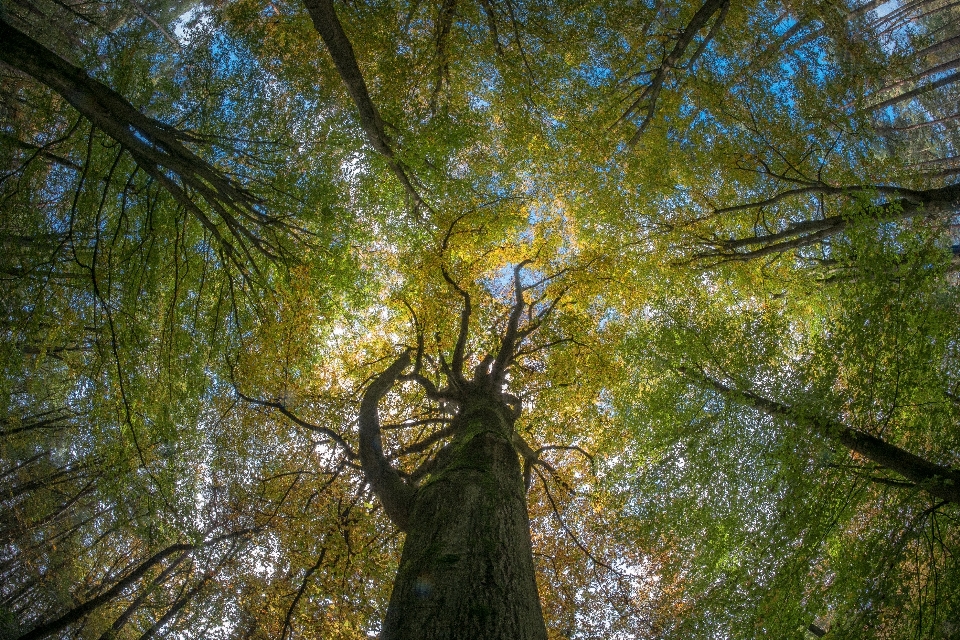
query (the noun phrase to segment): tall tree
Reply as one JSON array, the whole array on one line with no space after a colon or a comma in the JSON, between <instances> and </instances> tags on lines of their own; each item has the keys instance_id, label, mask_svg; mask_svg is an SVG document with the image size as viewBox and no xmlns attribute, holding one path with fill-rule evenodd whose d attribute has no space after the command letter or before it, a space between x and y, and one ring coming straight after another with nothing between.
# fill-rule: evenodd
<instances>
[{"instance_id":1,"label":"tall tree","mask_svg":"<svg viewBox=\"0 0 960 640\"><path fill-rule=\"evenodd\" d=\"M950 637L960 605L956 491L957 352L956 7L947 0L888 3L500 0L436 3L231 0L213 3L25 1L3 5L0 80L0 310L0 507L0 623L9 637L429 637Z\"/></svg>"},{"instance_id":2,"label":"tall tree","mask_svg":"<svg viewBox=\"0 0 960 640\"><path fill-rule=\"evenodd\" d=\"M528 338L556 305L556 300L536 311L535 318L521 327L521 318L534 315L535 303L526 303L520 263L514 274L516 297L496 351L482 358L471 375L465 372L466 348L472 308L470 295L450 278L449 282L463 298L459 337L449 364L441 353L438 360L447 383L440 388L421 371L423 338L416 356L417 365L408 378L422 386L427 398L450 406L454 413L447 427L433 436L450 436L450 442L410 474L413 482L403 479L383 453L377 404L411 362L407 351L368 385L359 408L360 458L364 474L392 522L407 533L402 555L380 638L449 638L455 636L495 638L547 638L533 568L526 500L519 458L526 453L526 466L537 463L536 454L516 431L515 423L522 409L520 398L506 391L508 373L517 357L530 347Z\"/></svg>"}]
</instances>

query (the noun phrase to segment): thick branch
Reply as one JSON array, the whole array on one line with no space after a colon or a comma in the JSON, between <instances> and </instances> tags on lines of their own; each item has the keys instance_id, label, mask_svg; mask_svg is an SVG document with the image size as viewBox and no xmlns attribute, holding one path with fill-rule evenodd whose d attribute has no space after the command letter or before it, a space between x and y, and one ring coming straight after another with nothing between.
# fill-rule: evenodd
<instances>
[{"instance_id":1,"label":"thick branch","mask_svg":"<svg viewBox=\"0 0 960 640\"><path fill-rule=\"evenodd\" d=\"M17 640L38 640L52 635L65 628L114 598L138 580L152 568L169 556L178 553L196 550L226 540L249 534L254 529L244 529L232 533L219 536L197 544L177 544L171 545L158 552L143 562L121 580L115 583L113 587L97 596L76 606L58 618L47 623L40 625L18 637Z\"/></svg>"},{"instance_id":2,"label":"thick branch","mask_svg":"<svg viewBox=\"0 0 960 640\"><path fill-rule=\"evenodd\" d=\"M460 327L452 363L452 370L454 379L450 382L457 386L461 385L463 381L463 366L465 358L465 350L468 337L470 317L472 313L471 299L469 293L459 286L450 276L444 267L442 269L442 274L444 278L457 292L462 298L464 302L460 320Z\"/></svg>"},{"instance_id":3,"label":"thick branch","mask_svg":"<svg viewBox=\"0 0 960 640\"><path fill-rule=\"evenodd\" d=\"M960 67L960 58L952 58L954 59L933 66L913 75L890 84L880 89L877 93L880 93L898 88L904 85L922 80L933 75L947 71L951 71Z\"/></svg>"},{"instance_id":4,"label":"thick branch","mask_svg":"<svg viewBox=\"0 0 960 640\"><path fill-rule=\"evenodd\" d=\"M359 452L362 469L367 480L383 506L388 516L401 530L406 530L413 490L403 479L383 453L378 406L380 400L396 382L402 372L410 363L410 353L408 349L389 367L374 379L365 392L361 403L359 421L360 448Z\"/></svg>"},{"instance_id":5,"label":"thick branch","mask_svg":"<svg viewBox=\"0 0 960 640\"><path fill-rule=\"evenodd\" d=\"M874 112L909 100L942 87L952 84L960 80L960 72L956 72L932 82L922 85L904 93L890 98L870 106L864 110L868 112Z\"/></svg>"},{"instance_id":6,"label":"thick branch","mask_svg":"<svg viewBox=\"0 0 960 640\"><path fill-rule=\"evenodd\" d=\"M836 187L823 183L815 182L802 187L782 191L768 198L751 202L715 209L712 215L722 214L757 209L777 204L782 201L795 196L808 195L830 195L853 196L861 194L905 195L908 200L917 197L921 197L923 193L910 189L880 185L858 185L843 187Z\"/></svg>"},{"instance_id":7,"label":"thick branch","mask_svg":"<svg viewBox=\"0 0 960 640\"><path fill-rule=\"evenodd\" d=\"M718 243L718 251L699 255L700 258L716 257L728 260L749 260L814 244L843 231L855 220L843 215L836 215L817 220L807 220L794 223L778 233L742 238ZM869 210L870 218L878 222L885 222L905 219L920 215L935 217L955 214L960 208L960 184L913 193L908 197L884 204ZM750 247L758 248L741 251Z\"/></svg>"},{"instance_id":8,"label":"thick branch","mask_svg":"<svg viewBox=\"0 0 960 640\"><path fill-rule=\"evenodd\" d=\"M255 233L250 228L265 227L275 222L256 210L259 200L248 191L183 145L182 140L193 139L190 135L143 115L121 95L62 58L0 18L0 39L5 43L0 49L0 61L34 78L58 93L92 124L122 145L144 171L167 189L177 202L191 212L212 235L234 263L242 269L237 247L249 257L252 249L272 259L278 258L280 250L276 243ZM197 192L223 222L233 240L225 238L217 223L190 198L187 189ZM179 184L170 175L180 178Z\"/></svg>"},{"instance_id":9,"label":"thick branch","mask_svg":"<svg viewBox=\"0 0 960 640\"><path fill-rule=\"evenodd\" d=\"M433 92L431 96L431 109L436 109L437 100L442 90L445 80L449 85L449 60L448 41L456 11L457 0L444 0L440 10L436 25L436 52L437 62L436 77Z\"/></svg>"},{"instance_id":10,"label":"thick branch","mask_svg":"<svg viewBox=\"0 0 960 640\"><path fill-rule=\"evenodd\" d=\"M877 131L882 134L888 134L892 132L909 131L930 127L954 121L960 119L960 113L950 115L931 120L927 120L911 124L895 126L878 126Z\"/></svg>"},{"instance_id":11,"label":"thick branch","mask_svg":"<svg viewBox=\"0 0 960 640\"><path fill-rule=\"evenodd\" d=\"M175 559L154 579L149 587L143 590L114 622L109 629L102 633L99 640L113 640L121 629L125 626L131 617L143 604L147 599L159 586L163 584L184 559L188 557L190 551L184 551L179 557Z\"/></svg>"},{"instance_id":12,"label":"thick branch","mask_svg":"<svg viewBox=\"0 0 960 640\"><path fill-rule=\"evenodd\" d=\"M415 382L423 388L427 398L431 400L442 402L457 402L458 398L451 394L446 393L445 390L439 390L433 382L428 378L418 373L414 373L401 376L397 379Z\"/></svg>"},{"instance_id":13,"label":"thick branch","mask_svg":"<svg viewBox=\"0 0 960 640\"><path fill-rule=\"evenodd\" d=\"M513 359L517 338L519 323L524 311L527 307L524 297L525 288L520 277L523 267L530 263L530 260L524 260L514 267L514 295L515 299L501 343L500 348L491 368L491 376L495 385L503 382L506 370Z\"/></svg>"},{"instance_id":14,"label":"thick branch","mask_svg":"<svg viewBox=\"0 0 960 640\"><path fill-rule=\"evenodd\" d=\"M948 467L931 462L868 433L848 427L835 420L819 416L812 416L787 405L765 398L752 392L734 389L702 373L681 369L683 373L703 387L709 388L728 398L740 399L750 406L773 417L788 420L836 443L882 467L893 471L936 498L960 505L960 473Z\"/></svg>"},{"instance_id":15,"label":"thick branch","mask_svg":"<svg viewBox=\"0 0 960 640\"><path fill-rule=\"evenodd\" d=\"M399 455L405 455L413 453L419 453L427 450L436 443L445 438L450 437L454 434L454 430L451 425L436 431L422 440L405 447L400 451Z\"/></svg>"},{"instance_id":16,"label":"thick branch","mask_svg":"<svg viewBox=\"0 0 960 640\"><path fill-rule=\"evenodd\" d=\"M344 30L334 9L332 0L305 0L305 5L316 29L330 53L337 71L344 83L350 96L358 110L360 122L368 141L374 149L386 159L389 167L401 183L404 189L415 205L430 209L415 189L403 166L396 157L391 142L385 132L383 121L371 98L357 61L352 45Z\"/></svg>"}]
</instances>

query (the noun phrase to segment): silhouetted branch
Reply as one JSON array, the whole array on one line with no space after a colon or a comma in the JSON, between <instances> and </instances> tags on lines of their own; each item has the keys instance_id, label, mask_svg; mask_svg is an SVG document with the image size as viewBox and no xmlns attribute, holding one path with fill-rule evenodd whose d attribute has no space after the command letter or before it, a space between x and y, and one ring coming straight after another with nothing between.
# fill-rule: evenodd
<instances>
[{"instance_id":1,"label":"silhouetted branch","mask_svg":"<svg viewBox=\"0 0 960 640\"><path fill-rule=\"evenodd\" d=\"M315 564L308 568L300 585L286 613L280 640L286 640L287 636L293 632L291 622L293 614L309 583L310 577L322 566L327 550L324 546Z\"/></svg>"},{"instance_id":2,"label":"silhouetted branch","mask_svg":"<svg viewBox=\"0 0 960 640\"><path fill-rule=\"evenodd\" d=\"M592 561L599 566L604 568L617 575L623 577L628 577L605 562L599 559L592 553L586 547L569 527L560 513L556 503L550 491L546 480L540 472L535 469L535 471L540 478L544 488L545 492L554 514L564 531L574 542L577 547Z\"/></svg>"},{"instance_id":3,"label":"silhouetted branch","mask_svg":"<svg viewBox=\"0 0 960 640\"><path fill-rule=\"evenodd\" d=\"M433 433L429 436L417 442L402 448L397 455L407 455L413 453L420 453L427 450L433 445L445 438L452 436L454 432L453 428L448 426Z\"/></svg>"},{"instance_id":4,"label":"silhouetted branch","mask_svg":"<svg viewBox=\"0 0 960 640\"><path fill-rule=\"evenodd\" d=\"M686 26L680 32L673 48L669 54L663 58L659 67L655 70L648 71L645 75L652 74L652 78L636 100L630 105L613 126L628 119L646 103L645 112L636 132L627 143L630 148L635 146L655 114L658 97L661 92L669 70L683 68L678 64L694 38L714 15L719 13L717 19L705 38L687 64L689 69L715 35L726 14L729 0L707 0L694 15Z\"/></svg>"},{"instance_id":5,"label":"silhouetted branch","mask_svg":"<svg viewBox=\"0 0 960 640\"><path fill-rule=\"evenodd\" d=\"M463 383L463 369L465 354L466 343L468 338L470 317L472 313L471 300L469 293L459 286L450 276L445 268L441 267L442 275L447 282L463 298L463 306L460 318L460 327L457 341L455 346L452 364L452 371L455 378L450 382L456 386Z\"/></svg>"},{"instance_id":6,"label":"silhouetted branch","mask_svg":"<svg viewBox=\"0 0 960 640\"><path fill-rule=\"evenodd\" d=\"M143 170L166 190L208 230L227 257L242 273L258 269L251 252L257 252L272 260L281 259L283 250L277 239L264 236L261 232L272 227L286 231L293 230L289 226L260 212L261 201L238 183L187 148L182 142L192 140L191 135L142 114L121 95L9 24L0 15L0 38L5 44L0 50L0 60L37 80L57 92L93 125L121 144ZM220 225L190 197L189 190L199 195L226 228L229 238L222 233Z\"/></svg>"},{"instance_id":7,"label":"silhouetted branch","mask_svg":"<svg viewBox=\"0 0 960 640\"><path fill-rule=\"evenodd\" d=\"M933 496L960 505L960 473L948 467L929 461L866 432L851 428L835 420L818 415L812 415L796 408L774 401L747 390L736 389L713 378L703 372L681 367L679 371L699 386L713 390L730 399L740 399L746 404L775 418L785 419L808 428L815 433L837 443L886 469L893 471Z\"/></svg>"},{"instance_id":8,"label":"silhouetted branch","mask_svg":"<svg viewBox=\"0 0 960 640\"><path fill-rule=\"evenodd\" d=\"M50 636L65 628L114 598L138 580L152 568L171 555L182 552L197 550L227 540L253 533L256 528L247 528L218 536L196 544L173 544L158 552L142 562L122 579L118 581L109 589L97 596L75 606L59 617L49 622L38 625L31 630L19 636L16 640L39 640Z\"/></svg>"},{"instance_id":9,"label":"silhouetted branch","mask_svg":"<svg viewBox=\"0 0 960 640\"><path fill-rule=\"evenodd\" d=\"M806 220L792 223L779 232L730 240L715 240L706 242L714 245L716 249L697 254L694 259L716 258L719 262L752 260L773 254L812 245L846 230L857 218L846 215L835 215L815 220ZM933 218L955 214L960 208L960 184L922 191L904 190L890 187L884 188L892 193L907 194L904 198L865 209L866 217L878 222L901 220L921 215ZM762 203L755 203L744 208L762 207Z\"/></svg>"},{"instance_id":10,"label":"silhouetted branch","mask_svg":"<svg viewBox=\"0 0 960 640\"><path fill-rule=\"evenodd\" d=\"M349 445L342 436L329 428L307 422L289 410L286 406L279 402L263 400L251 397L242 393L234 382L234 390L238 397L251 404L271 408L276 410L299 426L314 432L319 433L329 438L343 449L348 458L354 460L359 457Z\"/></svg>"},{"instance_id":11,"label":"silhouetted branch","mask_svg":"<svg viewBox=\"0 0 960 640\"><path fill-rule=\"evenodd\" d=\"M522 261L515 266L513 275L514 289L514 301L502 339L501 344L491 368L491 376L495 385L503 382L506 370L512 360L517 339L517 334L520 320L526 307L524 293L526 289L523 285L520 275L523 268L532 261L528 259Z\"/></svg>"}]
</instances>

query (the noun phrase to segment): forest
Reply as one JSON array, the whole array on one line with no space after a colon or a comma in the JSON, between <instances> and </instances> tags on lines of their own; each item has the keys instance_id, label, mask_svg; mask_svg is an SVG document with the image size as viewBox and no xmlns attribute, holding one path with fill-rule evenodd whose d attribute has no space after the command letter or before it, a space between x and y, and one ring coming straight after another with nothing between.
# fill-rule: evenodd
<instances>
[{"instance_id":1,"label":"forest","mask_svg":"<svg viewBox=\"0 0 960 640\"><path fill-rule=\"evenodd\" d=\"M2 0L0 21L0 640L570 639L952 639L960 631L960 1L939 0Z\"/></svg>"}]
</instances>

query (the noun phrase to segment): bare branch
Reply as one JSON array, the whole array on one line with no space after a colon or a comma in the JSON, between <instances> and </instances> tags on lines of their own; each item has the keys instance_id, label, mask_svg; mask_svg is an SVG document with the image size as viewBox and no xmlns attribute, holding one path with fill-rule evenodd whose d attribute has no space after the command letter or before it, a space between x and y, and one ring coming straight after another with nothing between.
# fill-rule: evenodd
<instances>
[{"instance_id":1,"label":"bare branch","mask_svg":"<svg viewBox=\"0 0 960 640\"><path fill-rule=\"evenodd\" d=\"M956 72L898 95L869 106L862 111L867 112L874 112L909 100L942 87L952 84L960 80L960 72Z\"/></svg>"},{"instance_id":2,"label":"bare branch","mask_svg":"<svg viewBox=\"0 0 960 640\"><path fill-rule=\"evenodd\" d=\"M443 0L436 25L436 33L435 37L437 61L436 76L433 90L430 101L431 110L436 110L437 102L445 81L449 85L449 63L448 40L455 16L457 0Z\"/></svg>"},{"instance_id":3,"label":"bare branch","mask_svg":"<svg viewBox=\"0 0 960 640\"><path fill-rule=\"evenodd\" d=\"M569 450L578 452L588 460L592 466L595 464L594 457L581 447L574 445L547 445L539 448L535 453L538 458L541 452L552 450Z\"/></svg>"},{"instance_id":4,"label":"bare branch","mask_svg":"<svg viewBox=\"0 0 960 640\"><path fill-rule=\"evenodd\" d=\"M430 418L414 420L397 423L381 424L381 430L391 430L411 428L419 426L423 426L431 424L446 424L451 422L453 418L441 417L434 418ZM397 379L403 380L403 377Z\"/></svg>"},{"instance_id":5,"label":"bare branch","mask_svg":"<svg viewBox=\"0 0 960 640\"><path fill-rule=\"evenodd\" d=\"M249 269L258 270L250 252L257 252L272 260L281 259L283 250L276 236L264 235L265 231L272 229L290 231L289 227L276 218L269 217L258 211L262 201L230 177L185 147L182 141L191 139L190 134L143 115L121 95L0 18L0 37L7 45L0 49L0 60L29 75L58 93L92 124L122 145L144 171L160 184L209 231L229 260L244 273ZM190 197L188 190L197 193L223 223L231 239L224 236L217 222Z\"/></svg>"},{"instance_id":6,"label":"bare branch","mask_svg":"<svg viewBox=\"0 0 960 640\"><path fill-rule=\"evenodd\" d=\"M327 550L324 546L315 564L308 568L291 604L288 609L284 621L283 629L280 640L286 640L288 634L292 634L293 630L291 622L293 614L309 583L310 577L322 566Z\"/></svg>"},{"instance_id":7,"label":"bare branch","mask_svg":"<svg viewBox=\"0 0 960 640\"><path fill-rule=\"evenodd\" d=\"M51 636L87 615L104 604L110 601L136 582L152 568L173 554L194 551L227 540L248 535L257 529L246 528L233 532L217 536L195 544L180 543L171 545L159 551L139 564L122 579L116 582L111 588L92 598L73 607L56 619L39 625L20 636L17 640L38 640Z\"/></svg>"},{"instance_id":8,"label":"bare branch","mask_svg":"<svg viewBox=\"0 0 960 640\"><path fill-rule=\"evenodd\" d=\"M835 187L822 183L817 182L804 187L782 191L771 197L757 201L715 209L711 215L715 215L762 208L776 204L791 197L810 194L825 195L838 195L849 196L874 193L888 195L902 195L908 200L922 195L922 193L912 189L883 185L858 185L843 187Z\"/></svg>"},{"instance_id":9,"label":"bare branch","mask_svg":"<svg viewBox=\"0 0 960 640\"><path fill-rule=\"evenodd\" d=\"M490 32L491 38L494 42L497 53L502 56L503 55L503 51L498 32L496 18L493 8L489 0L480 0L480 3L483 9L487 19L488 28Z\"/></svg>"},{"instance_id":10,"label":"bare branch","mask_svg":"<svg viewBox=\"0 0 960 640\"><path fill-rule=\"evenodd\" d=\"M580 346L584 346L584 344L572 338L560 338L562 339L553 340L539 345L535 345L527 349L517 350L514 354L514 360L516 361L523 357L535 354L561 344L569 344L571 343Z\"/></svg>"}]
</instances>

